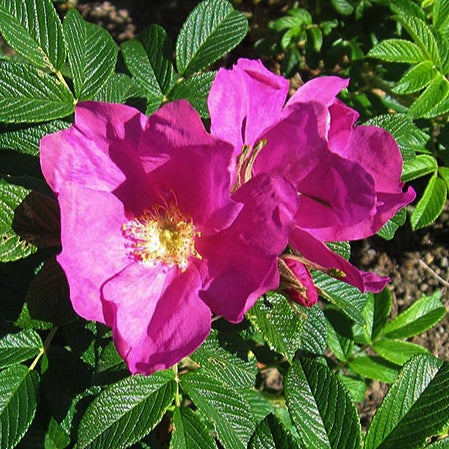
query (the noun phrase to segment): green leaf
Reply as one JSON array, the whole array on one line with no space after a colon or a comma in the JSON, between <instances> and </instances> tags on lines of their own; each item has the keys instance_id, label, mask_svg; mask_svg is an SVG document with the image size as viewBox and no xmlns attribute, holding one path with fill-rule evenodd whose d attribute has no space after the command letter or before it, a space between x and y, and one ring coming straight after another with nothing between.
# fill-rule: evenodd
<instances>
[{"instance_id":1,"label":"green leaf","mask_svg":"<svg viewBox=\"0 0 449 449\"><path fill-rule=\"evenodd\" d=\"M408 338L422 333L431 328L445 316L446 310L440 299L441 295L441 291L437 291L431 296L421 298L415 302L408 308L387 324L383 329L381 334L390 338Z\"/></svg>"},{"instance_id":2,"label":"green leaf","mask_svg":"<svg viewBox=\"0 0 449 449\"><path fill-rule=\"evenodd\" d=\"M235 10L227 0L204 0L191 13L181 28L176 44L176 57L178 72L184 76L188 76L209 66L242 41L247 32L247 21L243 14Z\"/></svg>"},{"instance_id":3,"label":"green leaf","mask_svg":"<svg viewBox=\"0 0 449 449\"><path fill-rule=\"evenodd\" d=\"M446 31L449 25L449 0L435 0L433 7L433 15L432 20L434 28L439 30L443 32Z\"/></svg>"},{"instance_id":4,"label":"green leaf","mask_svg":"<svg viewBox=\"0 0 449 449\"><path fill-rule=\"evenodd\" d=\"M151 25L144 30L138 37L139 41L141 41L148 56L148 60L154 72L160 91L166 95L173 85L175 78L172 56L173 51L171 42L164 28L158 25Z\"/></svg>"},{"instance_id":5,"label":"green leaf","mask_svg":"<svg viewBox=\"0 0 449 449\"><path fill-rule=\"evenodd\" d=\"M387 383L392 383L397 378L399 367L377 356L361 356L352 360L349 364L350 369L361 376L371 379L375 379Z\"/></svg>"},{"instance_id":6,"label":"green leaf","mask_svg":"<svg viewBox=\"0 0 449 449\"><path fill-rule=\"evenodd\" d=\"M332 0L332 4L337 12L338 12L343 15L349 15L353 13L354 9L354 1L352 0Z\"/></svg>"},{"instance_id":7,"label":"green leaf","mask_svg":"<svg viewBox=\"0 0 449 449\"><path fill-rule=\"evenodd\" d=\"M48 429L45 435L45 440L44 444L46 449L65 449L69 445L71 441L69 435L65 432L60 424L52 417L50 421Z\"/></svg>"},{"instance_id":8,"label":"green leaf","mask_svg":"<svg viewBox=\"0 0 449 449\"><path fill-rule=\"evenodd\" d=\"M434 111L437 107L443 105L445 109L449 93L449 83L444 76L440 74L432 80L428 86L415 102L411 106L409 109L409 113L413 118L426 117L430 117L434 116ZM440 115L438 111L436 115Z\"/></svg>"},{"instance_id":9,"label":"green leaf","mask_svg":"<svg viewBox=\"0 0 449 449\"><path fill-rule=\"evenodd\" d=\"M247 312L246 316L252 324L260 333L271 349L285 355L288 360L292 361L294 356L300 345L302 324L306 315L302 317L295 311L284 296L276 293L268 293L257 301L253 307Z\"/></svg>"},{"instance_id":10,"label":"green leaf","mask_svg":"<svg viewBox=\"0 0 449 449\"><path fill-rule=\"evenodd\" d=\"M254 386L258 371L256 358L248 356L249 351L243 340L232 334L220 333L213 329L205 342L201 345L199 349L191 355L191 358L201 366L210 375L231 384L236 389L250 388Z\"/></svg>"},{"instance_id":11,"label":"green leaf","mask_svg":"<svg viewBox=\"0 0 449 449\"><path fill-rule=\"evenodd\" d=\"M391 292L387 287L382 292L372 295L373 307L373 316L372 321L371 340L373 341L380 335L386 324L391 312L393 301L393 296Z\"/></svg>"},{"instance_id":12,"label":"green leaf","mask_svg":"<svg viewBox=\"0 0 449 449\"><path fill-rule=\"evenodd\" d=\"M445 438L442 440L440 440L433 443L427 446L426 445L426 449L449 449L449 438Z\"/></svg>"},{"instance_id":13,"label":"green leaf","mask_svg":"<svg viewBox=\"0 0 449 449\"><path fill-rule=\"evenodd\" d=\"M64 117L74 112L74 99L72 93L55 77L45 73L28 64L18 64L7 61L0 61L0 120L7 123L47 121Z\"/></svg>"},{"instance_id":14,"label":"green leaf","mask_svg":"<svg viewBox=\"0 0 449 449\"><path fill-rule=\"evenodd\" d=\"M365 382L354 378L342 375L338 375L338 379L344 384L349 391L354 401L361 402L365 400L367 390L367 386Z\"/></svg>"},{"instance_id":15,"label":"green leaf","mask_svg":"<svg viewBox=\"0 0 449 449\"><path fill-rule=\"evenodd\" d=\"M78 442L77 449L87 448L92 449L103 449L107 447L112 449L125 448L142 439L161 419L167 409L171 404L174 398L175 392L174 372L170 370L157 372L150 376L144 376L138 375L126 378L112 385L101 393L89 406L81 419L78 430Z\"/></svg>"},{"instance_id":16,"label":"green leaf","mask_svg":"<svg viewBox=\"0 0 449 449\"><path fill-rule=\"evenodd\" d=\"M439 73L435 68L433 62L427 60L419 63L411 68L405 73L394 87L393 91L399 94L408 94L416 92L427 86Z\"/></svg>"},{"instance_id":17,"label":"green leaf","mask_svg":"<svg viewBox=\"0 0 449 449\"><path fill-rule=\"evenodd\" d=\"M88 100L93 99L96 94L113 74L115 67L118 53L116 45L111 35L104 28L88 22L84 20L79 12L72 7L67 13L64 22L64 31L67 43L68 51L68 59L72 74L75 93L78 100Z\"/></svg>"},{"instance_id":18,"label":"green leaf","mask_svg":"<svg viewBox=\"0 0 449 449\"><path fill-rule=\"evenodd\" d=\"M201 116L205 118L209 118L209 113L207 104L207 100L212 83L216 77L216 72L207 72L205 73L197 74L185 79L184 78L174 85L173 89L170 91L169 96L170 100L183 99L188 100Z\"/></svg>"},{"instance_id":19,"label":"green leaf","mask_svg":"<svg viewBox=\"0 0 449 449\"><path fill-rule=\"evenodd\" d=\"M415 230L422 228L432 223L441 213L445 205L447 193L447 187L444 181L435 174L431 177L421 198L416 205L416 206L411 215L410 220L412 229Z\"/></svg>"},{"instance_id":20,"label":"green leaf","mask_svg":"<svg viewBox=\"0 0 449 449\"><path fill-rule=\"evenodd\" d=\"M412 38L426 56L426 59L430 59L437 67L441 67L441 62L435 37L432 32L429 26L420 18L407 15L400 15L395 18L401 23Z\"/></svg>"},{"instance_id":21,"label":"green leaf","mask_svg":"<svg viewBox=\"0 0 449 449\"><path fill-rule=\"evenodd\" d=\"M388 114L377 116L367 121L366 124L382 127L391 133L399 145L404 162L415 158L415 151L423 148L426 144L430 137L415 125L411 117L406 114L400 113L395 114Z\"/></svg>"},{"instance_id":22,"label":"green leaf","mask_svg":"<svg viewBox=\"0 0 449 449\"><path fill-rule=\"evenodd\" d=\"M385 39L376 44L367 54L368 57L375 58L388 62L392 62L416 64L428 59L426 53L417 45L408 41L400 39Z\"/></svg>"},{"instance_id":23,"label":"green leaf","mask_svg":"<svg viewBox=\"0 0 449 449\"><path fill-rule=\"evenodd\" d=\"M225 449L245 449L250 437L254 430L255 425L249 413L251 409L250 405L246 399L240 393L227 383L216 379L200 370L181 376L181 384L182 388L188 395L204 416L212 422L217 433L218 438L223 445Z\"/></svg>"},{"instance_id":24,"label":"green leaf","mask_svg":"<svg viewBox=\"0 0 449 449\"><path fill-rule=\"evenodd\" d=\"M255 424L259 424L263 419L271 413L274 413L277 409L273 402L272 402L259 391L254 388L238 390L246 400L247 400L251 407L251 411L253 416L253 420Z\"/></svg>"},{"instance_id":25,"label":"green leaf","mask_svg":"<svg viewBox=\"0 0 449 449\"><path fill-rule=\"evenodd\" d=\"M0 262L5 262L14 261L29 256L37 251L37 247L31 244L16 233L14 226L15 211L29 194L31 191L23 187L6 183L4 180L0 180L0 236L1 240L0 253Z\"/></svg>"},{"instance_id":26,"label":"green leaf","mask_svg":"<svg viewBox=\"0 0 449 449\"><path fill-rule=\"evenodd\" d=\"M339 361L345 361L349 359L352 353L354 346L353 336L351 330L352 321L342 312L338 309L331 305L327 307L324 312L327 319L327 331L328 337L327 341L330 349Z\"/></svg>"},{"instance_id":27,"label":"green leaf","mask_svg":"<svg viewBox=\"0 0 449 449\"><path fill-rule=\"evenodd\" d=\"M392 240L396 232L406 221L407 216L405 208L403 208L396 213L394 217L387 221L383 226L377 233L378 235L386 240Z\"/></svg>"},{"instance_id":28,"label":"green leaf","mask_svg":"<svg viewBox=\"0 0 449 449\"><path fill-rule=\"evenodd\" d=\"M439 167L438 170L439 174L446 184L448 191L449 189L449 167Z\"/></svg>"},{"instance_id":29,"label":"green leaf","mask_svg":"<svg viewBox=\"0 0 449 449\"><path fill-rule=\"evenodd\" d=\"M69 123L59 120L55 120L50 122L37 124L38 125L7 125L4 132L0 133L0 148L15 150L19 151L21 153L35 156L39 156L39 144L41 139L47 134L53 133L68 127Z\"/></svg>"},{"instance_id":30,"label":"green leaf","mask_svg":"<svg viewBox=\"0 0 449 449\"><path fill-rule=\"evenodd\" d=\"M436 160L432 155L420 154L422 155L417 155L415 159L410 160L404 162L401 179L405 182L408 182L415 179L437 171L438 165Z\"/></svg>"},{"instance_id":31,"label":"green leaf","mask_svg":"<svg viewBox=\"0 0 449 449\"><path fill-rule=\"evenodd\" d=\"M24 435L33 420L36 411L39 379L39 375L34 371L30 371L25 365L14 365L0 372L0 447L3 449L10 449L14 448Z\"/></svg>"},{"instance_id":32,"label":"green leaf","mask_svg":"<svg viewBox=\"0 0 449 449\"><path fill-rule=\"evenodd\" d=\"M28 0L24 2L20 0L2 0L0 7L0 31L7 43L16 51L38 67L47 68L54 72L58 71L64 65L66 58L66 51L61 24L51 0Z\"/></svg>"},{"instance_id":33,"label":"green leaf","mask_svg":"<svg viewBox=\"0 0 449 449\"><path fill-rule=\"evenodd\" d=\"M298 449L300 447L289 433L284 428L279 421L274 415L270 414L257 427L255 432L251 438L248 448L251 449Z\"/></svg>"},{"instance_id":34,"label":"green leaf","mask_svg":"<svg viewBox=\"0 0 449 449\"><path fill-rule=\"evenodd\" d=\"M170 449L216 449L216 444L206 427L199 417L197 413L190 409L185 407L175 409L173 416L173 430L170 442Z\"/></svg>"},{"instance_id":35,"label":"green leaf","mask_svg":"<svg viewBox=\"0 0 449 449\"><path fill-rule=\"evenodd\" d=\"M120 73L116 73L112 75L95 95L93 99L96 101L100 101L114 103L124 103L129 96L135 88L135 82L128 76L124 74Z\"/></svg>"},{"instance_id":36,"label":"green leaf","mask_svg":"<svg viewBox=\"0 0 449 449\"><path fill-rule=\"evenodd\" d=\"M358 289L348 284L333 278L319 271L314 271L312 275L315 284L320 290L320 295L341 309L346 315L357 323L363 325L364 323L362 312L369 298L369 294L365 293L361 293Z\"/></svg>"},{"instance_id":37,"label":"green leaf","mask_svg":"<svg viewBox=\"0 0 449 449\"><path fill-rule=\"evenodd\" d=\"M23 362L38 355L43 346L42 341L38 333L31 329L27 329L16 333L11 333L0 338L0 368L4 368L10 366Z\"/></svg>"},{"instance_id":38,"label":"green leaf","mask_svg":"<svg viewBox=\"0 0 449 449\"><path fill-rule=\"evenodd\" d=\"M365 449L418 449L423 447L428 438L437 434L449 425L449 402L446 397L449 386L449 363L441 361L432 356L422 355L413 358L405 365L398 379L390 389L372 421L366 437Z\"/></svg>"},{"instance_id":39,"label":"green leaf","mask_svg":"<svg viewBox=\"0 0 449 449\"><path fill-rule=\"evenodd\" d=\"M387 360L398 365L403 365L412 357L419 354L429 354L428 350L421 346L413 343L384 338L374 343L373 348L376 353Z\"/></svg>"},{"instance_id":40,"label":"green leaf","mask_svg":"<svg viewBox=\"0 0 449 449\"><path fill-rule=\"evenodd\" d=\"M308 308L296 306L305 313L306 316L302 323L301 339L301 343L300 347L302 350L311 354L319 355L323 355L327 347L327 332L326 319L323 312L319 306L315 305L314 307Z\"/></svg>"},{"instance_id":41,"label":"green leaf","mask_svg":"<svg viewBox=\"0 0 449 449\"><path fill-rule=\"evenodd\" d=\"M356 410L348 391L330 371L326 366L314 360L303 358L292 364L287 374L285 382L285 395L289 411L302 440L308 448L321 449L339 448L352 449L359 449L361 437L360 425Z\"/></svg>"},{"instance_id":42,"label":"green leaf","mask_svg":"<svg viewBox=\"0 0 449 449\"><path fill-rule=\"evenodd\" d=\"M135 82L143 88L148 98L156 98L161 102L163 101L164 95L155 73L154 68L145 49L143 44L138 39L132 39L122 44L121 48L125 63Z\"/></svg>"},{"instance_id":43,"label":"green leaf","mask_svg":"<svg viewBox=\"0 0 449 449\"><path fill-rule=\"evenodd\" d=\"M426 19L426 14L424 10L417 4L412 0L395 0L394 2L388 1L386 2L391 10L396 14L399 14L419 17L424 20Z\"/></svg>"}]
</instances>

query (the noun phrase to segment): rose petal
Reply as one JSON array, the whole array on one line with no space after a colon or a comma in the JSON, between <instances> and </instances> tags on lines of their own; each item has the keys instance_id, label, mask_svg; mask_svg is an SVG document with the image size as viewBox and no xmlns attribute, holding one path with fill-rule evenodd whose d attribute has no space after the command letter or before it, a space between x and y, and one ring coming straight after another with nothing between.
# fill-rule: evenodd
<instances>
[{"instance_id":1,"label":"rose petal","mask_svg":"<svg viewBox=\"0 0 449 449\"><path fill-rule=\"evenodd\" d=\"M140 373L148 375L157 370L168 368L195 350L206 338L210 331L211 313L209 309L198 297L200 278L194 266L190 266L184 273L177 268L161 267L152 267L141 264L132 264L104 285L103 293L108 319L107 324L113 328L113 338L121 355L126 361L132 374Z\"/></svg>"},{"instance_id":2,"label":"rose petal","mask_svg":"<svg viewBox=\"0 0 449 449\"><path fill-rule=\"evenodd\" d=\"M146 117L137 110L124 105L95 102L86 102L77 104L75 111L75 123L69 129L45 136L41 141L40 146L41 165L44 176L53 191L57 192L69 181L98 190L112 191L116 188L126 179L127 175L139 182L142 171L137 170L140 164L136 164L138 144L146 122Z\"/></svg>"},{"instance_id":3,"label":"rose petal","mask_svg":"<svg viewBox=\"0 0 449 449\"><path fill-rule=\"evenodd\" d=\"M333 252L322 242L298 227L295 227L293 231L290 235L290 245L295 249L301 253L304 258L327 269L335 269L343 273L343 276L335 276L339 279L356 287L362 292L369 291L373 291L377 292L383 289L390 279L387 277L379 276L373 273L366 274L361 272L344 258Z\"/></svg>"},{"instance_id":4,"label":"rose petal","mask_svg":"<svg viewBox=\"0 0 449 449\"><path fill-rule=\"evenodd\" d=\"M231 322L239 322L247 311L261 295L267 291L279 287L279 274L277 268L277 257L286 246L296 205L296 195L292 186L282 178L264 174L254 178L239 189L233 198L242 202L246 205L231 227L216 236L206 239L200 238L198 249L203 259L200 267L204 288L200 295L213 311Z\"/></svg>"},{"instance_id":5,"label":"rose petal","mask_svg":"<svg viewBox=\"0 0 449 449\"><path fill-rule=\"evenodd\" d=\"M240 154L243 144L253 145L263 131L276 121L280 114L288 91L288 81L282 77L274 74L265 68L261 62L257 60L239 59L238 63L230 70L220 69L211 88L208 99L208 103L211 119L211 130L212 134L229 142L234 146L235 157Z\"/></svg>"},{"instance_id":6,"label":"rose petal","mask_svg":"<svg viewBox=\"0 0 449 449\"><path fill-rule=\"evenodd\" d=\"M131 262L127 255L126 242L122 234L121 226L127 220L124 214L123 205L117 198L106 192L95 190L91 190L75 184L65 183L58 196L61 212L61 235L62 251L57 259L65 272L69 283L71 300L74 308L77 313L88 320L105 321L100 300L100 290L103 283Z\"/></svg>"},{"instance_id":7,"label":"rose petal","mask_svg":"<svg viewBox=\"0 0 449 449\"><path fill-rule=\"evenodd\" d=\"M154 202L161 202L161 198L175 202L183 213L190 217L203 234L216 232L230 225L242 207L230 201L230 172L226 169L231 162L232 149L229 144L211 136L206 131L197 112L186 101L182 100L167 104L151 116L141 144L140 153L149 180L148 185L152 192L151 197Z\"/></svg>"}]
</instances>

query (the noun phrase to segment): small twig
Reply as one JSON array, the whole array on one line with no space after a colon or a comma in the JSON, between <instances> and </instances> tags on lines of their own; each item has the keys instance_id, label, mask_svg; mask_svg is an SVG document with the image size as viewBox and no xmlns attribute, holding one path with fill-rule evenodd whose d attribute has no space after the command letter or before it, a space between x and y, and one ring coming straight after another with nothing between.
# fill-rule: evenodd
<instances>
[{"instance_id":1,"label":"small twig","mask_svg":"<svg viewBox=\"0 0 449 449\"><path fill-rule=\"evenodd\" d=\"M441 283L447 287L449 287L449 282L444 279L440 276L430 267L421 259L418 259L421 266L425 269L431 274Z\"/></svg>"}]
</instances>

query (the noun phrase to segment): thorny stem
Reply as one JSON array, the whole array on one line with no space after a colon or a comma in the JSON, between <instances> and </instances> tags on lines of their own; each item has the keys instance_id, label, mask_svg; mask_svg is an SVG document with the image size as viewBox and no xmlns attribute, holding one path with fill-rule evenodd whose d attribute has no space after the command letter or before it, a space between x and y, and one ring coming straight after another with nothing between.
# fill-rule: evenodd
<instances>
[{"instance_id":1,"label":"thorny stem","mask_svg":"<svg viewBox=\"0 0 449 449\"><path fill-rule=\"evenodd\" d=\"M36 366L41 357L45 354L50 344L58 329L58 326L54 326L50 331L41 348L38 354L32 363L29 368L30 371L34 369Z\"/></svg>"}]
</instances>

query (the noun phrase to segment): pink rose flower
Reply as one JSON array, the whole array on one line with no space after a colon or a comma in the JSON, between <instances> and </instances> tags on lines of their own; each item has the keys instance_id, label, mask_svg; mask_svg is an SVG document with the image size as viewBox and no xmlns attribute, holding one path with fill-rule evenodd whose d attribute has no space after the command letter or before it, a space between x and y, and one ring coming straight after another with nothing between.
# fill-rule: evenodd
<instances>
[{"instance_id":1,"label":"pink rose flower","mask_svg":"<svg viewBox=\"0 0 449 449\"><path fill-rule=\"evenodd\" d=\"M336 96L348 84L348 80L333 76L317 78L305 84L285 103L288 91L288 81L266 69L260 61L240 59L231 70L220 69L212 86L208 100L212 134L231 143L234 149L233 184L235 190L252 176L264 173L276 173L285 177L298 192L299 204L295 217L295 226L289 237L289 245L301 255L299 261L332 274L364 291L378 292L384 288L389 278L359 271L351 264L328 248L326 242L361 239L375 234L396 212L415 199L415 193L411 187L404 193L401 180L402 158L396 142L386 130L371 126L355 126L358 116L357 112L343 104Z\"/></svg>"},{"instance_id":2,"label":"pink rose flower","mask_svg":"<svg viewBox=\"0 0 449 449\"><path fill-rule=\"evenodd\" d=\"M41 165L45 178L57 196L61 212L61 252L57 258L67 276L74 310L81 316L111 326L115 345L132 373L148 374L171 366L196 349L209 334L211 323L211 311L237 323L261 294L280 285L276 259L286 245L297 206L296 191L280 176L268 174L256 176L231 197L229 168L232 156L232 146L206 133L199 116L185 100L167 104L149 118L125 105L88 102L77 105L74 125L69 129L44 137L41 142Z\"/></svg>"}]
</instances>

